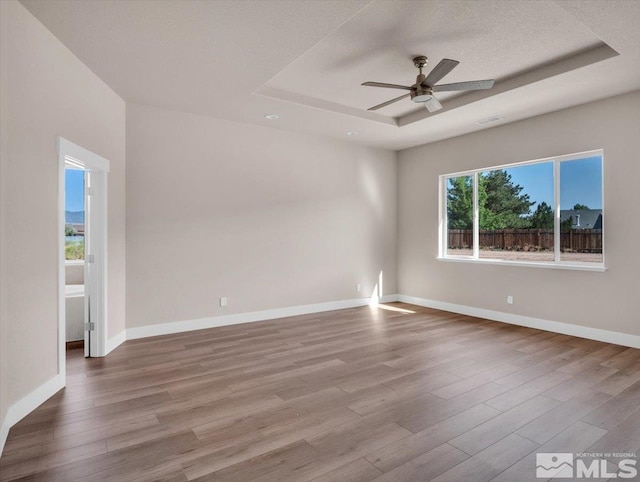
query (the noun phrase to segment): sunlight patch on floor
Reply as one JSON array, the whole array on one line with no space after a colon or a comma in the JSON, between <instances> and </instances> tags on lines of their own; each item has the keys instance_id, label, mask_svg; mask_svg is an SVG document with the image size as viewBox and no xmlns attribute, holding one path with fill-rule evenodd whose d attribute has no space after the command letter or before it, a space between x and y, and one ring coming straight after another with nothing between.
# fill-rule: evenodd
<instances>
[{"instance_id":1,"label":"sunlight patch on floor","mask_svg":"<svg viewBox=\"0 0 640 482\"><path fill-rule=\"evenodd\" d=\"M384 309L385 310L412 314L417 313L414 311L394 306L382 304L378 303L380 304L374 305L378 308Z\"/></svg>"}]
</instances>

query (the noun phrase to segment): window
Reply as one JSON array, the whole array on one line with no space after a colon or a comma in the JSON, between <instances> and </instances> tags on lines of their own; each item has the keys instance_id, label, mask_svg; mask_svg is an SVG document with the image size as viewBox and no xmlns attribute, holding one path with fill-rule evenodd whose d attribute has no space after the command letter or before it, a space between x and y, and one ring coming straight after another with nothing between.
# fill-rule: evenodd
<instances>
[{"instance_id":1,"label":"window","mask_svg":"<svg viewBox=\"0 0 640 482\"><path fill-rule=\"evenodd\" d=\"M452 177L447 179L447 202L448 210L447 221L448 225L447 248L447 254L452 255L463 254L470 255L473 247L473 236L472 232L473 220L473 193L472 176L461 176L457 177Z\"/></svg>"},{"instance_id":2,"label":"window","mask_svg":"<svg viewBox=\"0 0 640 482\"><path fill-rule=\"evenodd\" d=\"M603 159L602 150L585 153L476 170L442 176L440 258L452 260L463 260L563 267L604 268L603 232Z\"/></svg>"},{"instance_id":3,"label":"window","mask_svg":"<svg viewBox=\"0 0 640 482\"><path fill-rule=\"evenodd\" d=\"M85 243L84 233L85 223L85 214L84 171L73 168L65 168L65 258L67 261L84 259Z\"/></svg>"}]
</instances>

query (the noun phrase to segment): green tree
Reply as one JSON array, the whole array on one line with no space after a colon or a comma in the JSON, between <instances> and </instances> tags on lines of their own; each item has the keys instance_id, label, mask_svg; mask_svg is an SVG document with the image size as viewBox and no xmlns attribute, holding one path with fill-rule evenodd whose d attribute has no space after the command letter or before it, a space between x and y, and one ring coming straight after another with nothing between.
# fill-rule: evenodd
<instances>
[{"instance_id":1,"label":"green tree","mask_svg":"<svg viewBox=\"0 0 640 482\"><path fill-rule=\"evenodd\" d=\"M588 210L590 209L588 206L578 203L574 205L573 210L577 210L575 211L582 210Z\"/></svg>"},{"instance_id":2,"label":"green tree","mask_svg":"<svg viewBox=\"0 0 640 482\"><path fill-rule=\"evenodd\" d=\"M473 226L473 195L472 178L469 176L463 176L449 179L447 193L447 207L448 229L471 229Z\"/></svg>"},{"instance_id":3,"label":"green tree","mask_svg":"<svg viewBox=\"0 0 640 482\"><path fill-rule=\"evenodd\" d=\"M65 224L65 236L73 236L77 234L75 230L71 224Z\"/></svg>"},{"instance_id":4,"label":"green tree","mask_svg":"<svg viewBox=\"0 0 640 482\"><path fill-rule=\"evenodd\" d=\"M537 229L554 229L554 216L552 208L545 202L540 202L536 208L530 219L531 227Z\"/></svg>"},{"instance_id":5,"label":"green tree","mask_svg":"<svg viewBox=\"0 0 640 482\"><path fill-rule=\"evenodd\" d=\"M523 187L514 183L510 174L504 170L496 170L479 175L479 201L480 229L525 229L531 226L529 216L531 206L536 202L530 201L529 194L521 194Z\"/></svg>"},{"instance_id":6,"label":"green tree","mask_svg":"<svg viewBox=\"0 0 640 482\"><path fill-rule=\"evenodd\" d=\"M573 227L574 219L573 221L573 216L570 216L570 217L566 219L560 223L560 227L561 231L568 231L572 229Z\"/></svg>"},{"instance_id":7,"label":"green tree","mask_svg":"<svg viewBox=\"0 0 640 482\"><path fill-rule=\"evenodd\" d=\"M500 229L526 229L532 227L531 212L531 206L536 203L531 201L528 194L521 194L523 187L514 183L510 174L503 169L480 174L478 182L479 223L481 229L493 230ZM448 229L471 229L473 225L473 193L471 176L462 176L448 180L447 201ZM552 209L546 203L547 208ZM553 213L551 219L553 224Z\"/></svg>"}]
</instances>

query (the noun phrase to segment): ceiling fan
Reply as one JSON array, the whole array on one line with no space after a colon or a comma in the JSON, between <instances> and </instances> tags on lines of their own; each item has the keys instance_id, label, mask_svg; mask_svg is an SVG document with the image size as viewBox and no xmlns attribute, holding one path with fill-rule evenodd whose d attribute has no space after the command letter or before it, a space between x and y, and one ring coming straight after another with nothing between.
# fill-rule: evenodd
<instances>
[{"instance_id":1,"label":"ceiling fan","mask_svg":"<svg viewBox=\"0 0 640 482\"><path fill-rule=\"evenodd\" d=\"M374 111L408 97L414 102L423 104L430 113L442 109L442 105L432 94L436 92L478 90L489 89L493 87L494 79L462 82L435 85L459 64L458 60L444 59L430 72L428 76L423 75L422 70L428 61L427 56L418 56L413 59L414 66L419 69L419 74L416 79L416 83L410 86L405 86L397 84L382 83L376 82L365 82L360 85L407 90L411 92L369 108L368 111Z\"/></svg>"}]
</instances>

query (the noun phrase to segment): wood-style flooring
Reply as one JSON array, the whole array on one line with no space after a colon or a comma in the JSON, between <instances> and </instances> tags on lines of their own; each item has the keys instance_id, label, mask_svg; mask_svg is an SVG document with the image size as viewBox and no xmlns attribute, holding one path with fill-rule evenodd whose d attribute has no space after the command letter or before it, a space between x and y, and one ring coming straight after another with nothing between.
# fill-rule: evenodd
<instances>
[{"instance_id":1,"label":"wood-style flooring","mask_svg":"<svg viewBox=\"0 0 640 482\"><path fill-rule=\"evenodd\" d=\"M67 387L11 429L0 463L0 480L102 481L190 480L261 481L486 481L491 480L521 482L535 479L535 452L640 452L640 350L407 305L396 303L376 308L364 307L125 342L105 359L83 359L81 350L69 351ZM613 457L609 467L618 466Z\"/></svg>"}]
</instances>

